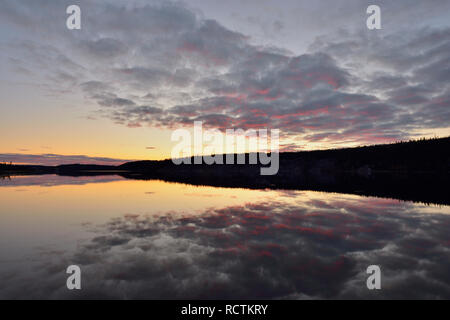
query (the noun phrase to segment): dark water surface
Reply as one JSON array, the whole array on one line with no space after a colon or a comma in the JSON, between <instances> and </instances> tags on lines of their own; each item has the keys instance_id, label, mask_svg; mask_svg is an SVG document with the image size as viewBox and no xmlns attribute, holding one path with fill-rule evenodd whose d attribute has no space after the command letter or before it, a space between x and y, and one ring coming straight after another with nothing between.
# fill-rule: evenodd
<instances>
[{"instance_id":1,"label":"dark water surface","mask_svg":"<svg viewBox=\"0 0 450 320\"><path fill-rule=\"evenodd\" d=\"M202 187L158 181L139 181L113 177L73 177L45 176L14 177L0 181L0 298L24 298L65 299L80 298L209 299L213 298L244 299L362 298L367 299L398 298L450 298L450 207L344 194L304 191L252 190L233 188ZM69 292L66 287L66 268L74 263L82 269L82 290ZM381 290L368 290L366 268L370 265L379 265L382 271Z\"/></svg>"}]
</instances>

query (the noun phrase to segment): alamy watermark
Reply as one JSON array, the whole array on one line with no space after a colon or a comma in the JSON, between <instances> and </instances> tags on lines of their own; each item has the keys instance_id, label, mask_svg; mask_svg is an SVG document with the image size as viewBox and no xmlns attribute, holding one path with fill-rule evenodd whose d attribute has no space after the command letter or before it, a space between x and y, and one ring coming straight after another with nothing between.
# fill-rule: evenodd
<instances>
[{"instance_id":1,"label":"alamy watermark","mask_svg":"<svg viewBox=\"0 0 450 320\"><path fill-rule=\"evenodd\" d=\"M81 8L77 5L71 5L66 8L66 14L70 15L66 18L66 25L69 30L81 30ZM381 8L377 5L369 5L366 10L366 13L371 15L366 19L366 25L369 30L381 29Z\"/></svg>"},{"instance_id":2,"label":"alamy watermark","mask_svg":"<svg viewBox=\"0 0 450 320\"><path fill-rule=\"evenodd\" d=\"M381 10L379 6L377 5L371 5L367 7L366 13L371 15L367 18L366 23L366 25L369 30L380 29L381 29Z\"/></svg>"},{"instance_id":3,"label":"alamy watermark","mask_svg":"<svg viewBox=\"0 0 450 320\"><path fill-rule=\"evenodd\" d=\"M66 283L67 289L72 290L81 290L81 269L79 266L75 265L71 265L67 267L66 273L71 275L67 278Z\"/></svg>"},{"instance_id":4,"label":"alamy watermark","mask_svg":"<svg viewBox=\"0 0 450 320\"><path fill-rule=\"evenodd\" d=\"M379 266L377 265L371 265L367 267L366 273L371 275L367 278L366 285L369 290L373 290L375 289L380 290L381 288L381 270Z\"/></svg>"},{"instance_id":5,"label":"alamy watermark","mask_svg":"<svg viewBox=\"0 0 450 320\"><path fill-rule=\"evenodd\" d=\"M184 164L192 164L193 157L193 164L235 164L235 155L236 157L236 164L246 164L246 154L248 149L248 160L249 164L260 164L266 166L260 168L260 175L276 175L279 169L279 129L249 129L245 131L242 129L226 129L225 134L221 131L217 129L210 129L204 130L202 121L194 121L193 138L190 130L184 129L178 129L173 132L170 139L179 143L172 148L171 156L172 162L177 165Z\"/></svg>"},{"instance_id":6,"label":"alamy watermark","mask_svg":"<svg viewBox=\"0 0 450 320\"><path fill-rule=\"evenodd\" d=\"M66 12L66 13L70 15L68 16L66 21L66 25L69 30L80 30L81 28L81 10L79 6L77 5L71 5L67 7Z\"/></svg>"}]
</instances>

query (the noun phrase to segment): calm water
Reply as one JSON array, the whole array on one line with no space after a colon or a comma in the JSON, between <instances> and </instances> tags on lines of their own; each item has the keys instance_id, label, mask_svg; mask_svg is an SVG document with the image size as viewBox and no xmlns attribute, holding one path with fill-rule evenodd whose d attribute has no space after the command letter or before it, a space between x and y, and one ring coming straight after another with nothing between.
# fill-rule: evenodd
<instances>
[{"instance_id":1,"label":"calm water","mask_svg":"<svg viewBox=\"0 0 450 320\"><path fill-rule=\"evenodd\" d=\"M157 181L135 181L112 177L96 177L70 178L54 176L14 177L10 180L0 180L0 298L150 298L229 298L233 299L260 298L274 299L333 298L450 298L450 207L427 205L395 200L307 191L288 191L254 190L201 187ZM73 263L82 268L82 291L66 290L66 268ZM382 272L382 289L369 291L366 286L366 268L370 265L380 265Z\"/></svg>"}]
</instances>

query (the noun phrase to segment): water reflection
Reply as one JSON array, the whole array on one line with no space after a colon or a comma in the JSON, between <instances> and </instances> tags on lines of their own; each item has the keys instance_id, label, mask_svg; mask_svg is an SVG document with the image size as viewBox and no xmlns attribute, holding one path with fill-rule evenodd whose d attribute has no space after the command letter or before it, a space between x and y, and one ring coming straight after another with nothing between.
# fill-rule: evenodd
<instances>
[{"instance_id":1,"label":"water reflection","mask_svg":"<svg viewBox=\"0 0 450 320\"><path fill-rule=\"evenodd\" d=\"M125 178L116 175L94 176L84 176L76 177L62 176L54 174L49 174L47 175L35 175L7 176L3 176L0 180L0 187L34 186L48 186L71 185L81 185L91 183L100 183L107 182L124 180Z\"/></svg>"},{"instance_id":2,"label":"water reflection","mask_svg":"<svg viewBox=\"0 0 450 320\"><path fill-rule=\"evenodd\" d=\"M70 251L47 251L35 261L33 271L2 274L0 297L88 298L203 299L218 298L222 299L339 298L450 298L450 277L448 273L450 265L450 207L427 206L394 200L313 192L291 191L254 191L233 205L224 205L216 188L197 188L181 191L180 186L160 182L167 188L173 188L173 201L179 202L188 199L210 201L200 210L169 210L147 213L129 211L107 219L104 223L85 223L81 227L94 234ZM65 289L65 268L70 264L77 264L83 269L83 290L71 293ZM369 291L366 287L366 267L374 263L382 268L382 291ZM157 191L150 196L142 191L142 197L151 198L155 205L159 200ZM231 196L239 198L239 189L226 200L235 201Z\"/></svg>"}]
</instances>

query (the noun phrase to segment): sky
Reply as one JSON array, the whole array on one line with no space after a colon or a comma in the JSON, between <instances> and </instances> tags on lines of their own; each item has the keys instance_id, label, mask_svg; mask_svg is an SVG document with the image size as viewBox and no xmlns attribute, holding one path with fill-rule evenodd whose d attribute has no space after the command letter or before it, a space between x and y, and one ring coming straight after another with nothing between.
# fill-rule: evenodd
<instances>
[{"instance_id":1,"label":"sky","mask_svg":"<svg viewBox=\"0 0 450 320\"><path fill-rule=\"evenodd\" d=\"M73 161L99 163L115 163L128 160L169 158L175 144L170 138L173 131L180 128L191 128L195 121L203 121L204 127L220 129L280 129L280 150L310 150L385 143L422 137L449 136L450 130L450 1L437 0L369 1L234 0L147 1L114 1L0 0L0 160L21 163L49 163ZM73 3L81 7L81 30L68 30L66 8ZM381 30L368 30L366 8L373 3L381 8Z\"/></svg>"}]
</instances>

